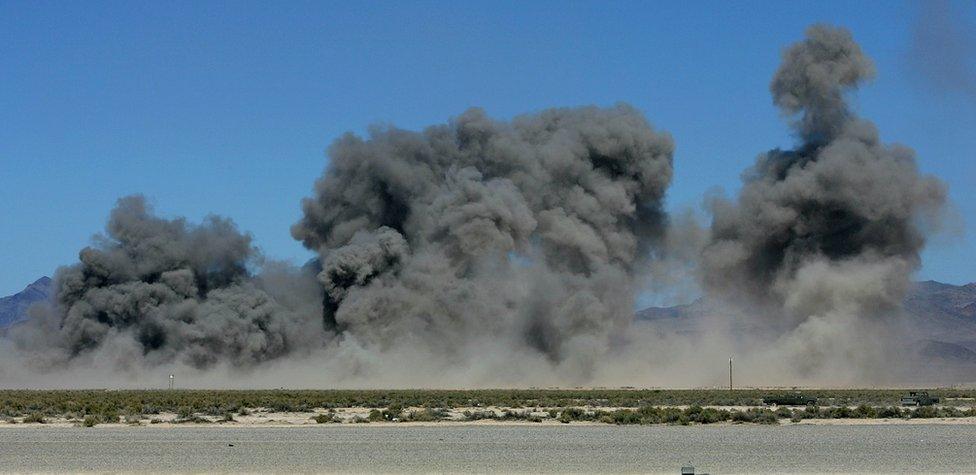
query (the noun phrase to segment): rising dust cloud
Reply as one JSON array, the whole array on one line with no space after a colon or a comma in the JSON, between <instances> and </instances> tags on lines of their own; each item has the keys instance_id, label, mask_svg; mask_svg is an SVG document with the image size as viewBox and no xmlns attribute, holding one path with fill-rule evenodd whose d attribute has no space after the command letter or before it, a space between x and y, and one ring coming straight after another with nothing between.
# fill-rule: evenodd
<instances>
[{"instance_id":1,"label":"rising dust cloud","mask_svg":"<svg viewBox=\"0 0 976 475\"><path fill-rule=\"evenodd\" d=\"M56 302L32 309L32 320L9 331L0 368L6 386L153 386L174 371L185 385L207 387L456 387L577 385L692 386L723 384L725 359L734 352L743 364L743 384L885 384L902 376L878 370L907 332L900 324L900 303L946 198L940 181L919 174L910 148L882 144L873 125L855 115L844 97L874 74L874 67L845 29L814 25L803 41L788 48L770 86L774 101L796 132L797 149L767 151L746 174L739 197L712 200L710 228L664 213L664 199L672 178L674 142L630 106L551 109L505 121L493 120L476 108L420 132L375 126L365 138L347 133L329 148L329 166L302 204L303 216L290 232L318 257L300 269L265 259L231 220L213 216L198 224L159 218L141 195L120 198L103 235L79 253L79 262L56 272ZM710 303L722 313L703 320L693 333L634 322L634 300L640 292L667 284L670 269L694 269Z\"/></svg>"}]
</instances>

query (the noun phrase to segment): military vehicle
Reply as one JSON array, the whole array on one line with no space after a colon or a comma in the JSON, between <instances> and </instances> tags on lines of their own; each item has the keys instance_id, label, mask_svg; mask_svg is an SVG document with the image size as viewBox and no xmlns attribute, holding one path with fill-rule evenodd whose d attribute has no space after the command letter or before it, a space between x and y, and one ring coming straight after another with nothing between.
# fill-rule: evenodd
<instances>
[{"instance_id":1,"label":"military vehicle","mask_svg":"<svg viewBox=\"0 0 976 475\"><path fill-rule=\"evenodd\" d=\"M901 397L901 406L931 406L939 402L939 398L929 396L928 392L915 392L913 391Z\"/></svg>"},{"instance_id":2,"label":"military vehicle","mask_svg":"<svg viewBox=\"0 0 976 475\"><path fill-rule=\"evenodd\" d=\"M767 405L790 406L802 406L815 405L817 402L817 398L806 396L799 392L793 392L784 394L770 395L763 398L763 403Z\"/></svg>"}]
</instances>

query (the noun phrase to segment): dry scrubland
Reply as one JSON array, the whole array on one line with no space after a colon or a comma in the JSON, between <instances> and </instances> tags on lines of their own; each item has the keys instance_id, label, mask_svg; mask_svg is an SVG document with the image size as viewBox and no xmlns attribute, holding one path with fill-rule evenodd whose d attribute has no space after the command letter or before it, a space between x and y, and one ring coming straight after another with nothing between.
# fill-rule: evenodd
<instances>
[{"instance_id":1,"label":"dry scrubland","mask_svg":"<svg viewBox=\"0 0 976 475\"><path fill-rule=\"evenodd\" d=\"M781 422L898 419L976 418L976 390L936 389L928 392L941 400L936 406L914 408L898 407L899 399L905 390L807 390L802 394L818 398L818 404L805 407L764 406L762 397L792 393L787 390L730 390L530 389L526 390L14 390L0 391L0 425L37 424L92 426L103 424L161 425L180 424L295 425L327 423L398 423L471 422L542 423L673 424L744 423L777 424Z\"/></svg>"}]
</instances>

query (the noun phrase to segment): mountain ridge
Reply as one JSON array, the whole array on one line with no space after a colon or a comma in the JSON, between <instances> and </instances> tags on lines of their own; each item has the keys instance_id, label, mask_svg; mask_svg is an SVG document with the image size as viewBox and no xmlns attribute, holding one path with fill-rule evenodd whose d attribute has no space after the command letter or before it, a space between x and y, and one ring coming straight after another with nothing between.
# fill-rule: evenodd
<instances>
[{"instance_id":1,"label":"mountain ridge","mask_svg":"<svg viewBox=\"0 0 976 475\"><path fill-rule=\"evenodd\" d=\"M28 310L30 306L36 303L48 301L51 296L53 282L48 276L43 276L27 286L21 292L5 297L0 298L0 328L9 326L24 320L28 318Z\"/></svg>"}]
</instances>

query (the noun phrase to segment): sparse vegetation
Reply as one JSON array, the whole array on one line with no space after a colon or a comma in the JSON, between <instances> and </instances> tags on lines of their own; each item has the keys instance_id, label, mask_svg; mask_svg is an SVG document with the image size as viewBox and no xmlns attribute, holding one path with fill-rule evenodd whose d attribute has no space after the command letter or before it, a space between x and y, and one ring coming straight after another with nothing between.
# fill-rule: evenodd
<instances>
[{"instance_id":1,"label":"sparse vegetation","mask_svg":"<svg viewBox=\"0 0 976 475\"><path fill-rule=\"evenodd\" d=\"M319 414L311 418L318 424L327 423L340 422L336 418L334 413L327 413L323 414Z\"/></svg>"},{"instance_id":2,"label":"sparse vegetation","mask_svg":"<svg viewBox=\"0 0 976 475\"><path fill-rule=\"evenodd\" d=\"M79 422L83 425L120 422L124 413L124 422L134 424L153 415L168 413L177 415L173 422L195 423L226 422L255 413L333 411L311 417L318 423L351 422L431 422L449 419L468 421L488 420L541 422L547 420L563 422L595 422L620 425L645 424L778 423L782 421L801 422L807 419L976 417L976 390L938 389L928 392L942 401L939 405L907 408L898 406L903 390L804 390L803 394L817 398L818 405L799 408L761 405L764 396L791 391L737 390L526 389L522 390L168 390L128 391L70 390L58 391L0 390L0 420L10 423L20 421L30 423L60 419ZM335 408L364 408L362 415L343 418L334 413ZM154 417L148 423L169 420L164 417Z\"/></svg>"},{"instance_id":3,"label":"sparse vegetation","mask_svg":"<svg viewBox=\"0 0 976 475\"><path fill-rule=\"evenodd\" d=\"M34 423L43 424L47 422L44 417L41 413L37 412L33 412L23 418L23 423Z\"/></svg>"}]
</instances>

